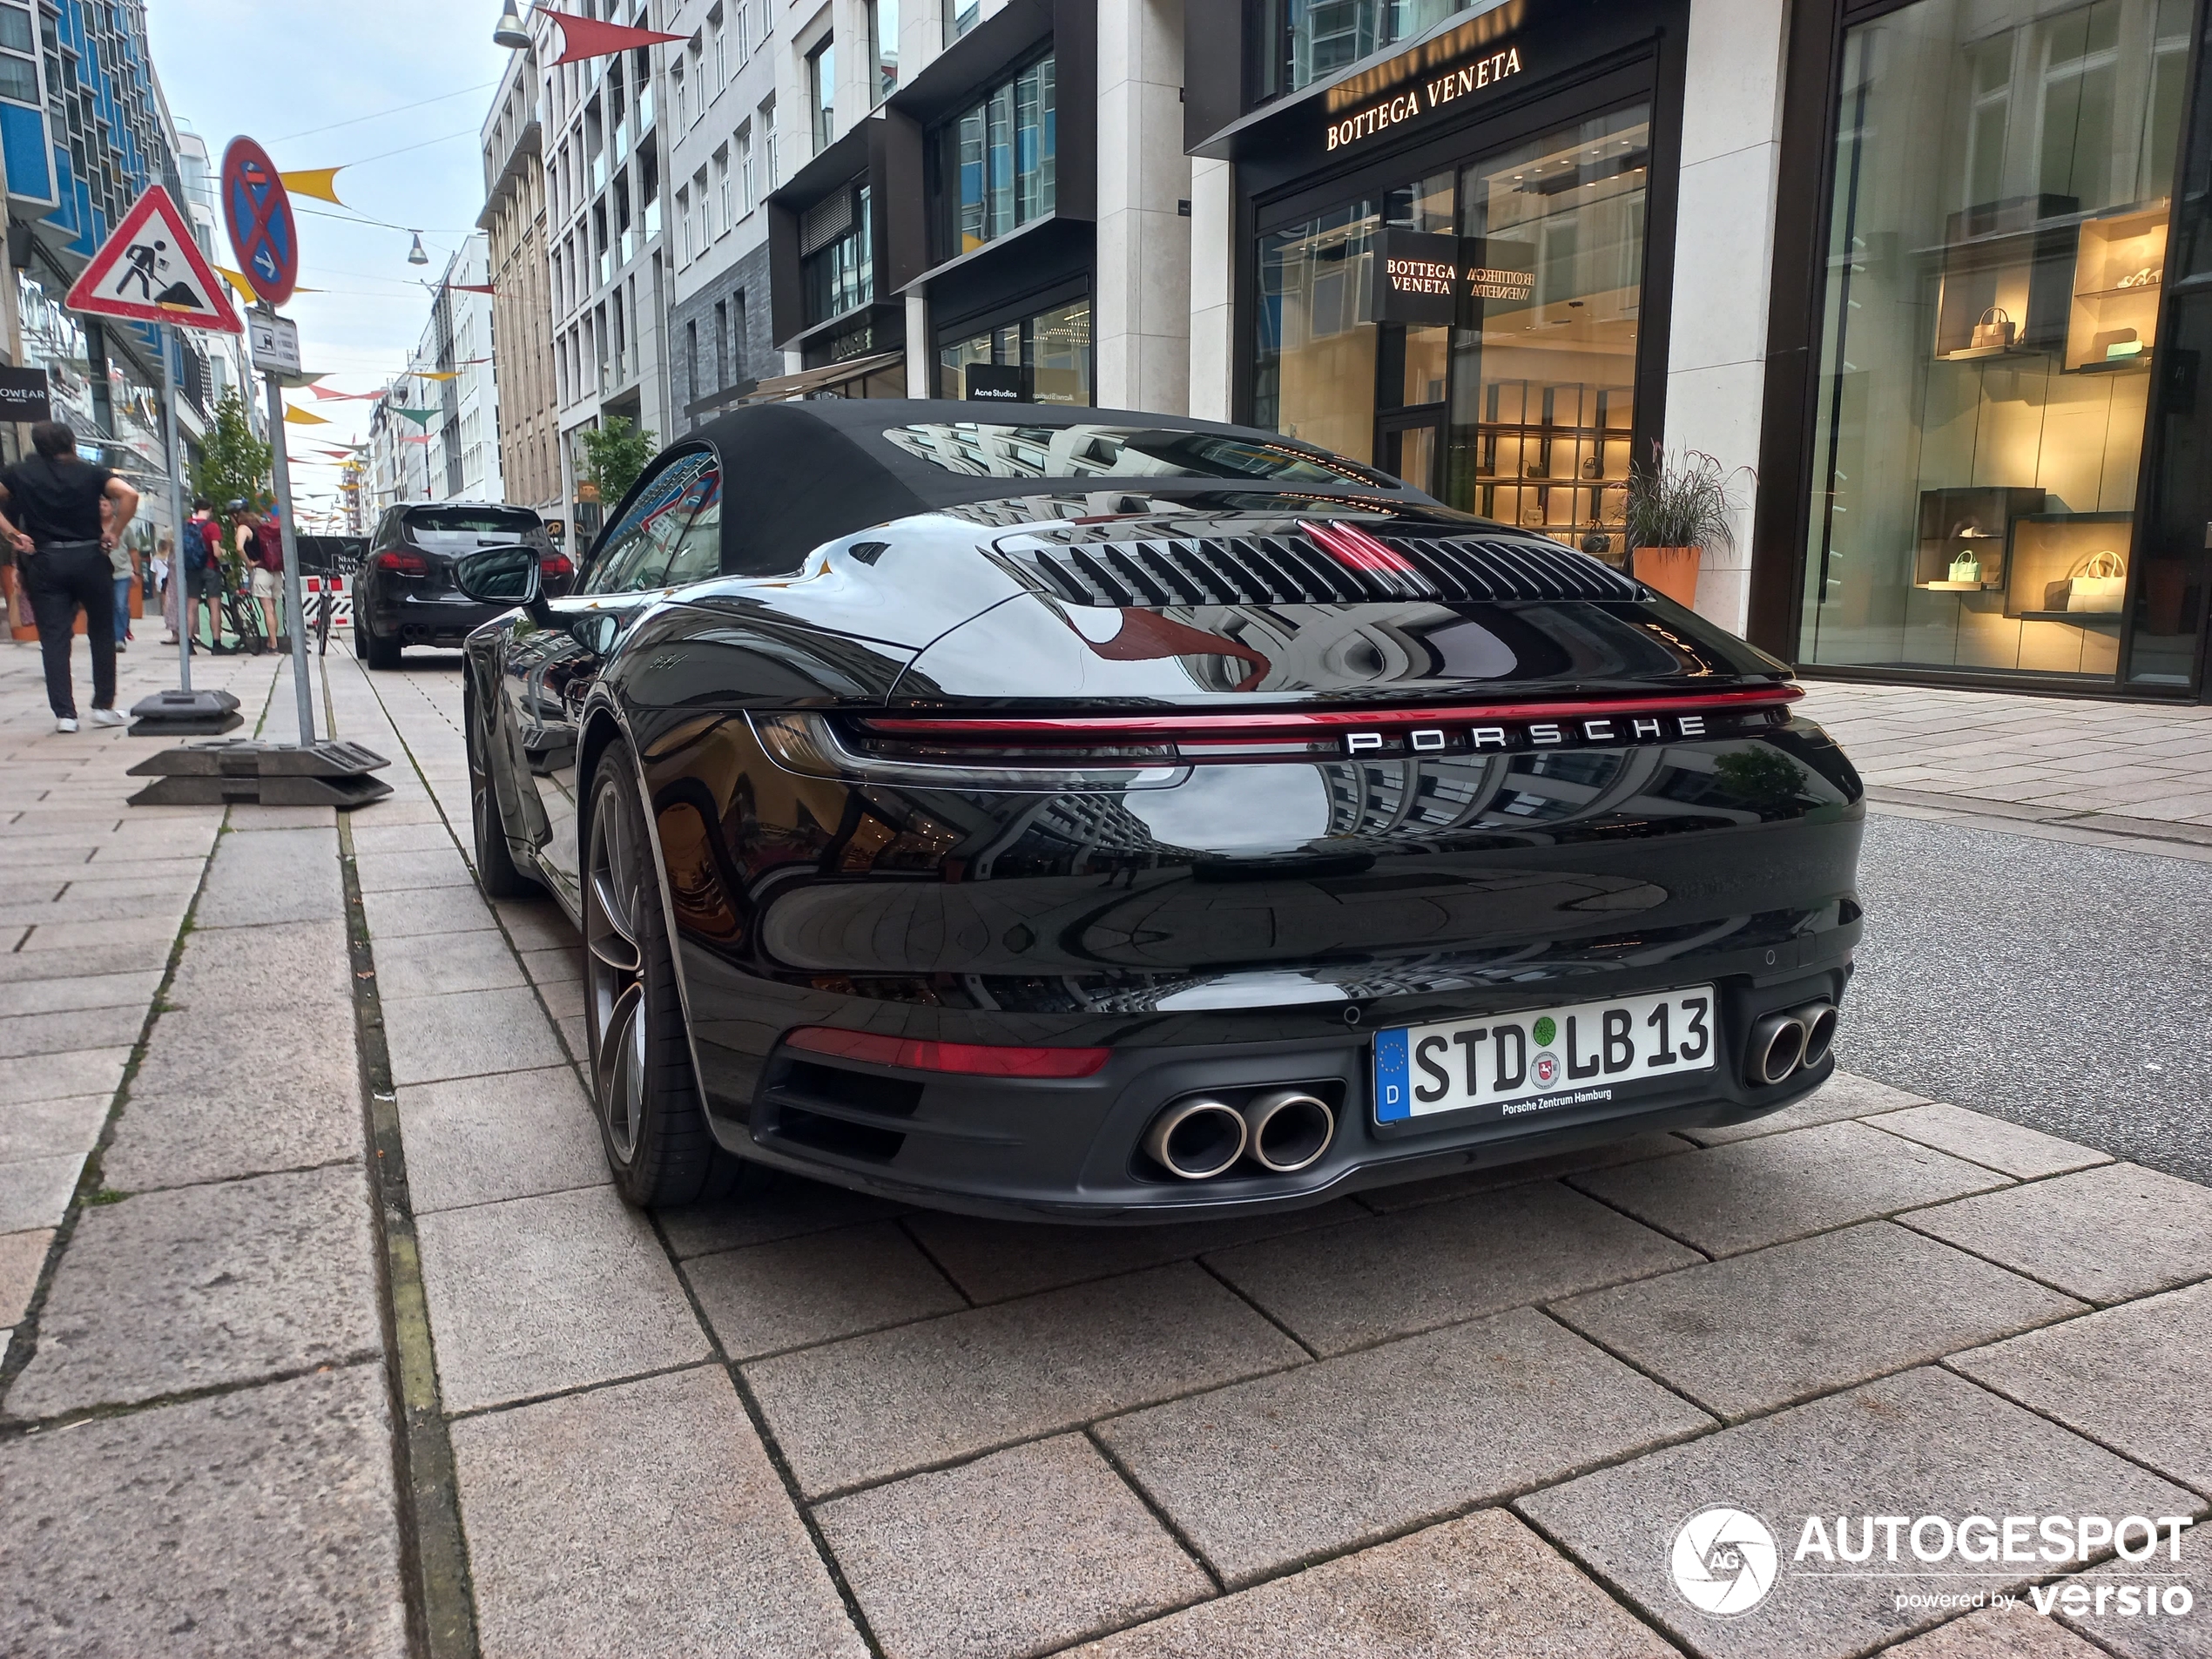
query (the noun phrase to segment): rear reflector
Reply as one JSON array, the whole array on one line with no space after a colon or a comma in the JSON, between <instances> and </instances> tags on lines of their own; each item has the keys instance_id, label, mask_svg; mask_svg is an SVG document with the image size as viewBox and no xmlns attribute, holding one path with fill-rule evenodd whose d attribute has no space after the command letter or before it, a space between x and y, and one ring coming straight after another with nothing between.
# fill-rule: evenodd
<instances>
[{"instance_id":1,"label":"rear reflector","mask_svg":"<svg viewBox=\"0 0 2212 1659\"><path fill-rule=\"evenodd\" d=\"M1285 738L1347 729L1375 731L1473 722L1573 720L1602 717L1674 715L1781 705L1802 698L1804 691L1792 683L1699 694L1447 706L1406 706L1298 712L1252 711L1237 713L975 718L869 717L857 723L867 732L907 737L1016 737L1079 743L1097 740L1170 739L1183 736L1223 739Z\"/></svg>"},{"instance_id":2,"label":"rear reflector","mask_svg":"<svg viewBox=\"0 0 2212 1659\"><path fill-rule=\"evenodd\" d=\"M786 1046L806 1051L885 1066L970 1076L1041 1078L1076 1078L1092 1076L1103 1068L1112 1054L1109 1049L999 1046L905 1039L838 1028L800 1028L786 1035Z\"/></svg>"}]
</instances>

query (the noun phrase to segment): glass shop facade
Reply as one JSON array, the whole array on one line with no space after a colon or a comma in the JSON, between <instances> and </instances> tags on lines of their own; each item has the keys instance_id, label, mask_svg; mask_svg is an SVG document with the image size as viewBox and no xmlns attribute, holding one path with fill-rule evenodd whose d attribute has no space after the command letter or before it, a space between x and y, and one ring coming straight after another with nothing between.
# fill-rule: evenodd
<instances>
[{"instance_id":1,"label":"glass shop facade","mask_svg":"<svg viewBox=\"0 0 2212 1659\"><path fill-rule=\"evenodd\" d=\"M1743 322L1739 356L1756 367L1730 417L1743 428L1749 589L1728 623L1809 673L2079 693L2194 699L2205 693L2208 570L2212 564L2212 386L2199 387L2212 333L2212 78L2202 0L1802 0L1789 11L1771 109L1755 112L1773 160L1766 195L1718 201L1683 190L1685 110L1735 95L1716 21L1693 17L1697 1L1250 0L1185 12L1185 147L1234 165L1227 413L1382 466L1453 504L1624 563L1623 505L1631 462L1683 441L1667 404L1703 395L1693 352L1737 325L1675 286L1691 253L1755 262L1766 315Z\"/></svg>"}]
</instances>

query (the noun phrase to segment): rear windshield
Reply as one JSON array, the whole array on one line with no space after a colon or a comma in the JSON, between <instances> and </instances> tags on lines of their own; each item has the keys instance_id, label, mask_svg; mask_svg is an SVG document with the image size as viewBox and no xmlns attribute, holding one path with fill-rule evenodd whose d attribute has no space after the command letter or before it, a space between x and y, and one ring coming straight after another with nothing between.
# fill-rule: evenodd
<instances>
[{"instance_id":1,"label":"rear windshield","mask_svg":"<svg viewBox=\"0 0 2212 1659\"><path fill-rule=\"evenodd\" d=\"M465 534L519 538L543 529L537 515L526 509L488 507L435 507L410 510L405 522L411 530L442 534Z\"/></svg>"},{"instance_id":2,"label":"rear windshield","mask_svg":"<svg viewBox=\"0 0 2212 1659\"><path fill-rule=\"evenodd\" d=\"M1365 487L1396 487L1354 463L1255 440L1170 428L1140 428L1104 425L1035 426L962 421L887 428L884 436L901 450L954 474L980 477L1059 478L1094 476L1255 479L1340 488L1348 482Z\"/></svg>"}]
</instances>

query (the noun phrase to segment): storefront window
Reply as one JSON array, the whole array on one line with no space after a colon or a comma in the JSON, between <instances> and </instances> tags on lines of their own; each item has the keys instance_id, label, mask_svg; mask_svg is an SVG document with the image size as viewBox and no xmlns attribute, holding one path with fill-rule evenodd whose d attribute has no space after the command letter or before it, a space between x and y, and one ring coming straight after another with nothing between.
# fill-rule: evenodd
<instances>
[{"instance_id":1,"label":"storefront window","mask_svg":"<svg viewBox=\"0 0 2212 1659\"><path fill-rule=\"evenodd\" d=\"M1830 233L1801 654L1810 663L2113 678L2135 551L2134 511L2165 278L2166 239L2190 41L2188 0L2105 0L2050 16L2027 0L1925 0L1846 33Z\"/></svg>"},{"instance_id":2,"label":"storefront window","mask_svg":"<svg viewBox=\"0 0 2212 1659\"><path fill-rule=\"evenodd\" d=\"M1270 9L1283 56L1271 69L1283 78L1271 90L1292 91L1315 82L1332 78L1351 65L1395 44L1420 37L1456 12L1488 8L1479 0L1276 0Z\"/></svg>"},{"instance_id":3,"label":"storefront window","mask_svg":"<svg viewBox=\"0 0 2212 1659\"><path fill-rule=\"evenodd\" d=\"M1088 407L1091 404L1091 305L1087 296L945 345L940 349L940 396L955 401L968 397L972 369L983 366L1019 370L1018 374L1000 378L1000 388L1017 394L1016 401Z\"/></svg>"},{"instance_id":4,"label":"storefront window","mask_svg":"<svg viewBox=\"0 0 2212 1659\"><path fill-rule=\"evenodd\" d=\"M1055 63L1049 55L1023 70L946 124L934 136L942 212L941 249L945 259L971 251L1053 211L1056 198Z\"/></svg>"},{"instance_id":5,"label":"storefront window","mask_svg":"<svg viewBox=\"0 0 2212 1659\"><path fill-rule=\"evenodd\" d=\"M1459 506L1616 559L1624 552L1618 528L1632 440L1635 362L1642 293L1649 139L1648 110L1640 105L1592 118L1489 157L1264 234L1258 243L1254 421L1374 465ZM1443 292L1410 295L1377 277L1410 262Z\"/></svg>"},{"instance_id":6,"label":"storefront window","mask_svg":"<svg viewBox=\"0 0 2212 1659\"><path fill-rule=\"evenodd\" d=\"M844 190L807 211L801 228L801 272L805 322L810 327L873 301L871 188L861 185Z\"/></svg>"}]
</instances>

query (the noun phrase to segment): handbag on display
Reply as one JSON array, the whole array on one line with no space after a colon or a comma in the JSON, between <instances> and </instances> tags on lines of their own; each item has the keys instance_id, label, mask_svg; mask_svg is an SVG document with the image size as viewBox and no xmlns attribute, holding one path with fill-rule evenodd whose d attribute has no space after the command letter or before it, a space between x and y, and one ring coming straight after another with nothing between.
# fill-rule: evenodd
<instances>
[{"instance_id":1,"label":"handbag on display","mask_svg":"<svg viewBox=\"0 0 2212 1659\"><path fill-rule=\"evenodd\" d=\"M1993 306L1984 312L1972 331L1971 349L2010 347L2015 340L2016 326L2003 307Z\"/></svg>"},{"instance_id":2,"label":"handbag on display","mask_svg":"<svg viewBox=\"0 0 2212 1659\"><path fill-rule=\"evenodd\" d=\"M2121 610L2126 583L2125 563L2118 553L2108 550L2094 553L2086 562L2081 571L2071 578L2065 608L2068 612L2093 613L2115 613Z\"/></svg>"},{"instance_id":3,"label":"handbag on display","mask_svg":"<svg viewBox=\"0 0 2212 1659\"><path fill-rule=\"evenodd\" d=\"M1979 583L1980 579L1980 569L1978 556L1969 551L1961 553L1953 558L1948 568L1948 579L1954 583Z\"/></svg>"}]
</instances>

